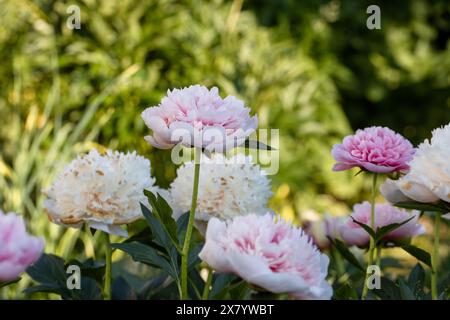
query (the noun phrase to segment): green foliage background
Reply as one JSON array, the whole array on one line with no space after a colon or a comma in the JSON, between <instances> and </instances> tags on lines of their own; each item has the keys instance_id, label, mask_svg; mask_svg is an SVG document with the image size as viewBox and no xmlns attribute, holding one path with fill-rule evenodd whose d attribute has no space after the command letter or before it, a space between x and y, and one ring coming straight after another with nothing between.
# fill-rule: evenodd
<instances>
[{"instance_id":1,"label":"green foliage background","mask_svg":"<svg viewBox=\"0 0 450 320\"><path fill-rule=\"evenodd\" d=\"M286 217L299 219L308 211L345 213L352 204L365 198L369 185L363 176L353 178L351 173L332 173L331 146L356 129L371 125L386 125L398 131L416 143L430 136L431 129L450 122L450 3L446 1L376 1L381 8L382 30L368 30L366 9L373 1L334 0L330 1L262 0L257 1L193 0L170 0L148 1L111 0L58 1L44 0L0 0L0 117L3 121L0 127L0 206L5 211L16 211L28 217L33 233L47 237L47 251L68 257L83 250L87 257L93 249L93 243L77 230L67 230L49 224L43 211L41 189L49 185L58 170L78 153L94 147L106 147L123 150L136 150L152 160L153 172L161 186L167 187L176 174L168 152L151 148L142 140L147 131L139 115L145 107L156 105L168 89L197 83L220 88L222 95L232 94L241 98L259 115L260 128L280 128L280 171L273 179L274 197L271 206ZM75 3L81 10L81 30L70 30L66 25L67 7Z\"/></svg>"}]
</instances>

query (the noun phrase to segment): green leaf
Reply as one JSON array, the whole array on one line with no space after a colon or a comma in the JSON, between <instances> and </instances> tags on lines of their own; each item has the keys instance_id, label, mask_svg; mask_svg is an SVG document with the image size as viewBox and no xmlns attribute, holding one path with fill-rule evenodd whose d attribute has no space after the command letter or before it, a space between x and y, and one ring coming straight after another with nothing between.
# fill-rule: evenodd
<instances>
[{"instance_id":1,"label":"green leaf","mask_svg":"<svg viewBox=\"0 0 450 320\"><path fill-rule=\"evenodd\" d=\"M141 203L141 208L143 215L148 223L150 227L152 233L154 237L155 243L164 248L168 251L169 251L171 246L171 241L165 231L160 222L153 216L151 212L146 206Z\"/></svg>"},{"instance_id":2,"label":"green leaf","mask_svg":"<svg viewBox=\"0 0 450 320\"><path fill-rule=\"evenodd\" d=\"M169 276L165 273L163 273L153 277L143 285L137 295L139 300L145 300L149 299L157 292L163 288L163 285L169 280L170 280Z\"/></svg>"},{"instance_id":3,"label":"green leaf","mask_svg":"<svg viewBox=\"0 0 450 320\"><path fill-rule=\"evenodd\" d=\"M183 246L189 220L189 212L186 212L179 217L176 222L177 224L178 235L180 246Z\"/></svg>"},{"instance_id":4,"label":"green leaf","mask_svg":"<svg viewBox=\"0 0 450 320\"><path fill-rule=\"evenodd\" d=\"M353 221L355 223L363 228L370 236L371 237L375 239L376 235L375 231L369 226L360 222L356 220L351 216L350 217Z\"/></svg>"},{"instance_id":5,"label":"green leaf","mask_svg":"<svg viewBox=\"0 0 450 320\"><path fill-rule=\"evenodd\" d=\"M402 300L416 300L416 298L413 292L409 286L407 284L404 279L400 278L399 278L397 282L399 287Z\"/></svg>"},{"instance_id":6,"label":"green leaf","mask_svg":"<svg viewBox=\"0 0 450 320\"><path fill-rule=\"evenodd\" d=\"M112 286L112 299L115 300L136 300L137 298L136 292L134 290L130 285L123 277L119 276L115 280Z\"/></svg>"},{"instance_id":7,"label":"green leaf","mask_svg":"<svg viewBox=\"0 0 450 320\"><path fill-rule=\"evenodd\" d=\"M28 295L30 295L34 293L52 293L57 294L63 296L68 293L64 292L59 285L55 284L40 284L42 285L38 285L26 288L23 292Z\"/></svg>"},{"instance_id":8,"label":"green leaf","mask_svg":"<svg viewBox=\"0 0 450 320\"><path fill-rule=\"evenodd\" d=\"M219 300L224 298L232 282L237 281L239 278L232 274L220 273L218 274L214 274L213 278L212 287L210 293L210 295L211 299L215 300Z\"/></svg>"},{"instance_id":9,"label":"green leaf","mask_svg":"<svg viewBox=\"0 0 450 320\"><path fill-rule=\"evenodd\" d=\"M241 281L235 285L231 286L229 290L230 298L233 300L244 300L249 292L249 288L248 284L244 281Z\"/></svg>"},{"instance_id":10,"label":"green leaf","mask_svg":"<svg viewBox=\"0 0 450 320\"><path fill-rule=\"evenodd\" d=\"M202 294L204 289L205 283L203 279L200 275L197 269L190 269L188 275L188 286L189 296L192 297L197 297L197 299L201 299Z\"/></svg>"},{"instance_id":11,"label":"green leaf","mask_svg":"<svg viewBox=\"0 0 450 320\"><path fill-rule=\"evenodd\" d=\"M92 259L89 259L84 262L80 262L76 260L72 260L65 264L65 271L69 265L77 265L80 267L81 273L82 275L96 280L97 282L102 283L105 269L105 263L103 262L96 261Z\"/></svg>"},{"instance_id":12,"label":"green leaf","mask_svg":"<svg viewBox=\"0 0 450 320\"><path fill-rule=\"evenodd\" d=\"M173 271L173 269L169 262L153 248L149 246L139 243L115 243L110 246L123 251L130 255L134 261L141 262L156 268L162 269L175 279L177 275Z\"/></svg>"},{"instance_id":13,"label":"green leaf","mask_svg":"<svg viewBox=\"0 0 450 320\"><path fill-rule=\"evenodd\" d=\"M412 245L402 245L401 248L425 264L431 268L432 268L432 265L431 258L430 254L422 249L419 248Z\"/></svg>"},{"instance_id":14,"label":"green leaf","mask_svg":"<svg viewBox=\"0 0 450 320\"><path fill-rule=\"evenodd\" d=\"M91 278L90 277L82 276L81 279L81 289L79 290L70 290L75 294L77 294L77 299L80 300L101 300L102 298L102 292L99 286L98 282Z\"/></svg>"},{"instance_id":15,"label":"green leaf","mask_svg":"<svg viewBox=\"0 0 450 320\"><path fill-rule=\"evenodd\" d=\"M190 269L196 266L200 261L199 254L203 247L203 244L198 244L198 245L190 249L189 255L188 258L188 269Z\"/></svg>"},{"instance_id":16,"label":"green leaf","mask_svg":"<svg viewBox=\"0 0 450 320\"><path fill-rule=\"evenodd\" d=\"M21 280L20 276L19 278L9 281L4 282L0 282L0 289L7 286L11 285L20 281Z\"/></svg>"},{"instance_id":17,"label":"green leaf","mask_svg":"<svg viewBox=\"0 0 450 320\"><path fill-rule=\"evenodd\" d=\"M63 259L55 255L43 254L36 263L28 268L26 272L32 279L41 284L31 290L37 293L39 289L43 289L43 292L53 292L61 295L63 299L70 299L73 293L67 287L67 276L65 268L65 264Z\"/></svg>"},{"instance_id":18,"label":"green leaf","mask_svg":"<svg viewBox=\"0 0 450 320\"><path fill-rule=\"evenodd\" d=\"M35 264L27 269L27 273L30 275L32 279L40 284L29 288L23 291L27 294L42 292L53 293L61 295L62 299L73 299L90 300L101 299L101 291L98 283L102 281L103 275L104 265L91 259L82 263L76 260L73 260L65 264L63 259L57 256L44 254ZM68 290L67 286L67 278L66 267L71 264L79 266L81 271L81 289Z\"/></svg>"},{"instance_id":19,"label":"green leaf","mask_svg":"<svg viewBox=\"0 0 450 320\"><path fill-rule=\"evenodd\" d=\"M150 244L154 238L150 227L148 226L146 226L146 227L137 233L125 240L124 242L139 242L145 244Z\"/></svg>"},{"instance_id":20,"label":"green leaf","mask_svg":"<svg viewBox=\"0 0 450 320\"><path fill-rule=\"evenodd\" d=\"M333 239L329 238L331 242L334 246L345 259L353 265L359 270L363 272L365 272L365 270L361 265L357 259L349 250L342 241L341 241L337 239Z\"/></svg>"},{"instance_id":21,"label":"green leaf","mask_svg":"<svg viewBox=\"0 0 450 320\"><path fill-rule=\"evenodd\" d=\"M390 232L391 232L397 229L403 225L407 223L412 220L416 216L413 216L400 223L395 223L387 225L377 229L375 237L375 242L377 243L382 240L382 238Z\"/></svg>"},{"instance_id":22,"label":"green leaf","mask_svg":"<svg viewBox=\"0 0 450 320\"><path fill-rule=\"evenodd\" d=\"M274 148L261 142L247 139L243 145L240 147L243 147L249 149L268 150L266 151L277 150Z\"/></svg>"},{"instance_id":23,"label":"green leaf","mask_svg":"<svg viewBox=\"0 0 450 320\"><path fill-rule=\"evenodd\" d=\"M396 284L390 280L384 277L383 276L380 280L381 288L372 290L379 297L384 300L400 300L401 298L401 293L400 289L397 284Z\"/></svg>"},{"instance_id":24,"label":"green leaf","mask_svg":"<svg viewBox=\"0 0 450 320\"><path fill-rule=\"evenodd\" d=\"M413 209L421 211L432 212L448 213L449 212L449 208L447 207L445 203L440 202L433 204L416 202L414 201L403 201L401 202L395 203L394 205L401 208L409 209Z\"/></svg>"},{"instance_id":25,"label":"green leaf","mask_svg":"<svg viewBox=\"0 0 450 320\"><path fill-rule=\"evenodd\" d=\"M356 289L352 287L347 283L346 283L337 288L334 292L334 299L341 300L358 300L358 294Z\"/></svg>"},{"instance_id":26,"label":"green leaf","mask_svg":"<svg viewBox=\"0 0 450 320\"><path fill-rule=\"evenodd\" d=\"M419 262L416 265L411 272L408 278L408 286L412 289L413 293L417 300L418 300L423 296L423 292L425 281L425 271Z\"/></svg>"},{"instance_id":27,"label":"green leaf","mask_svg":"<svg viewBox=\"0 0 450 320\"><path fill-rule=\"evenodd\" d=\"M152 207L152 213L155 217L161 224L172 242L181 253L181 249L179 245L177 224L172 216L173 211L164 198L159 194L155 195L151 192L147 190L144 190L144 193L147 197Z\"/></svg>"}]
</instances>

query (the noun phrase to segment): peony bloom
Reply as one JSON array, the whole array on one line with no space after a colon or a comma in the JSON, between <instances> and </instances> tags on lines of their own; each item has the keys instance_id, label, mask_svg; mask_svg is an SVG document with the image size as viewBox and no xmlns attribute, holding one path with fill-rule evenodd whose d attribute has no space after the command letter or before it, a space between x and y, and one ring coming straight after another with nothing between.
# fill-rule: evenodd
<instances>
[{"instance_id":1,"label":"peony bloom","mask_svg":"<svg viewBox=\"0 0 450 320\"><path fill-rule=\"evenodd\" d=\"M185 146L203 148L209 151L223 152L230 148L238 146L245 142L246 138L255 131L258 125L257 115L250 117L250 109L241 101L231 95L222 100L216 87L209 90L205 86L195 85L187 88L170 90L158 106L148 108L142 112L142 117L146 125L153 131L153 135L144 138L155 147L163 149L168 149L180 142Z\"/></svg>"},{"instance_id":2,"label":"peony bloom","mask_svg":"<svg viewBox=\"0 0 450 320\"><path fill-rule=\"evenodd\" d=\"M251 213L258 214L266 214L268 201L271 195L271 182L257 164L252 163L252 157L246 157L241 154L228 158L216 153L212 158L202 156L199 184L198 198L195 218L197 227L203 234L208 221L213 217L224 220ZM177 169L177 177L171 185L171 197L174 208L174 218L177 219L191 208L192 184L194 176L194 162L189 162Z\"/></svg>"},{"instance_id":3,"label":"peony bloom","mask_svg":"<svg viewBox=\"0 0 450 320\"><path fill-rule=\"evenodd\" d=\"M43 252L44 246L44 239L31 236L26 232L25 223L22 217L12 213L4 214L0 209L0 281L10 281L15 279L31 265L37 261Z\"/></svg>"},{"instance_id":4,"label":"peony bloom","mask_svg":"<svg viewBox=\"0 0 450 320\"><path fill-rule=\"evenodd\" d=\"M409 169L408 162L412 159L414 152L412 144L402 136L388 128L382 127L372 127L362 130L358 130L355 135L345 137L343 143L335 145L332 150L332 154L334 158L338 163L334 165L333 170L338 171L347 170L356 167L358 167L364 170L376 173L388 173L407 170Z\"/></svg>"},{"instance_id":5,"label":"peony bloom","mask_svg":"<svg viewBox=\"0 0 450 320\"><path fill-rule=\"evenodd\" d=\"M282 220L278 220L270 214L262 216L254 215L240 216L225 222L219 220L215 218L211 219L208 225L205 244L199 255L201 259L219 272L233 273L254 285L274 293L287 293L298 299L330 299L332 295L332 289L326 280L329 261L328 257L320 252L307 235L301 229L294 227Z\"/></svg>"},{"instance_id":6,"label":"peony bloom","mask_svg":"<svg viewBox=\"0 0 450 320\"><path fill-rule=\"evenodd\" d=\"M418 210L411 213L405 210L394 207L388 204L376 204L375 209L375 229L395 223L401 223L414 216L410 221L385 235L382 240L385 243L394 243L398 241L406 240L414 236L423 234L425 231L424 227L418 222L419 214ZM341 238L349 245L355 245L361 247L365 247L369 245L370 241L370 236L361 226L353 222L351 218L363 224L370 225L371 213L371 204L367 201L360 204L356 204L353 209L353 213L347 219L340 227Z\"/></svg>"},{"instance_id":7,"label":"peony bloom","mask_svg":"<svg viewBox=\"0 0 450 320\"><path fill-rule=\"evenodd\" d=\"M381 191L387 200L393 203L412 200L417 202L428 203L432 203L441 200L450 204L450 123L442 128L435 129L432 134L431 141L427 140L420 144L414 157L409 163L410 171L398 180L387 180L381 187Z\"/></svg>"},{"instance_id":8,"label":"peony bloom","mask_svg":"<svg viewBox=\"0 0 450 320\"><path fill-rule=\"evenodd\" d=\"M312 238L314 244L321 249L326 249L330 247L330 241L328 237L332 239L340 239L340 227L343 221L343 217L337 217L326 215L324 219L313 221L305 221L303 228L306 234Z\"/></svg>"},{"instance_id":9,"label":"peony bloom","mask_svg":"<svg viewBox=\"0 0 450 320\"><path fill-rule=\"evenodd\" d=\"M51 221L65 226L80 227L85 221L93 228L126 237L126 231L120 228L120 225L133 222L141 217L140 203L148 204L142 190L146 189L156 193L160 190L154 185L155 179L150 176L150 161L138 155L134 152L125 154L119 152L107 151L105 155L100 155L96 149L87 154L80 156L69 164L57 178L51 187L44 191L47 198L44 205Z\"/></svg>"}]
</instances>

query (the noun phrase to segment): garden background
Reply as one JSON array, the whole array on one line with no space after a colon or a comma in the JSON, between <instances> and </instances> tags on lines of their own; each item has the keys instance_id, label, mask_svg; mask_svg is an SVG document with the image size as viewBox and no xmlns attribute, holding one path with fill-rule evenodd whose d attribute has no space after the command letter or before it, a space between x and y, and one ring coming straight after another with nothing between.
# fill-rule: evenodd
<instances>
[{"instance_id":1,"label":"garden background","mask_svg":"<svg viewBox=\"0 0 450 320\"><path fill-rule=\"evenodd\" d=\"M145 107L156 105L169 88L200 84L219 87L222 95L232 94L244 100L259 116L261 128L280 128L280 171L272 178L274 195L270 206L283 216L298 222L328 212L332 214L348 214L352 205L366 198L371 184L363 175L352 177L357 172L332 173L331 147L354 130L372 125L387 126L399 132L416 144L429 137L432 129L450 122L450 3L445 0L384 1L242 0L139 1L115 0L53 1L47 0L0 0L0 153L0 208L26 216L31 233L46 237L46 252L60 255L67 259L93 255L93 242L81 230L67 229L49 223L42 207L42 188L49 186L56 173L78 153L87 151L95 147L137 151L152 160L152 172L161 187L168 187L175 176L175 167L170 160L170 152L151 148L143 139L148 130L139 116ZM138 283L137 275L151 271L131 263L117 252L115 271ZM372 3L381 7L381 30L368 30L366 9ZM72 4L79 6L81 13L81 30L67 28L67 7ZM443 227L442 276L449 277L448 224ZM29 282L22 282L0 292L0 297L21 297L21 291ZM419 237L419 245L429 250L432 244ZM414 259L404 256L405 263L415 263Z\"/></svg>"}]
</instances>

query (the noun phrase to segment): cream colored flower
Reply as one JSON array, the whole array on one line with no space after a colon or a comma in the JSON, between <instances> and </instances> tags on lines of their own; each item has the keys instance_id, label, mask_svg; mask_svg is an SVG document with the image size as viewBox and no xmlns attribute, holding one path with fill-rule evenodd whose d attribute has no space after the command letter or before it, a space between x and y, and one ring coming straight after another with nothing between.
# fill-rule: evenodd
<instances>
[{"instance_id":1,"label":"cream colored flower","mask_svg":"<svg viewBox=\"0 0 450 320\"><path fill-rule=\"evenodd\" d=\"M414 157L410 164L410 171L398 180L387 180L385 184L381 186L381 191L387 200L395 203L401 201L413 200L418 202L427 203L432 203L441 200L445 202L450 202L450 124L442 128L439 128L433 131L431 141L427 140L420 144Z\"/></svg>"},{"instance_id":2,"label":"cream colored flower","mask_svg":"<svg viewBox=\"0 0 450 320\"><path fill-rule=\"evenodd\" d=\"M269 198L272 194L270 181L258 165L253 163L251 157L246 157L242 155L237 155L228 159L220 154L215 154L211 159L205 156L202 157L200 175L198 200L196 214L196 224L200 231L204 231L206 225L200 222L206 222L213 217L224 220L251 213L264 215L268 211L267 206ZM171 196L174 207L174 215L176 219L191 208L192 182L194 178L194 165L192 161L180 167L177 172L177 177L171 185Z\"/></svg>"},{"instance_id":3,"label":"cream colored flower","mask_svg":"<svg viewBox=\"0 0 450 320\"><path fill-rule=\"evenodd\" d=\"M126 153L108 151L102 156L96 149L87 154L79 156L68 165L58 176L50 188L43 192L47 197L44 204L50 220L55 223L73 227L79 227L85 222L89 223L90 227L102 230L106 232L123 236L127 236L127 232L118 226L133 222L141 217L140 202L147 204L147 200L143 192L144 188L155 193L159 189L154 185L155 179L150 176L150 161L136 154L136 152Z\"/></svg>"}]
</instances>

